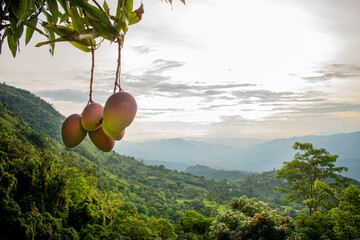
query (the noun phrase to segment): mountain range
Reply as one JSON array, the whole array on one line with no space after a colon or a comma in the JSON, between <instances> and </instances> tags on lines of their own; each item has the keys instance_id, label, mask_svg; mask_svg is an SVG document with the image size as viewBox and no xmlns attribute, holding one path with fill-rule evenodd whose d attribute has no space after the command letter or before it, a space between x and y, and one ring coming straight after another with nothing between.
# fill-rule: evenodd
<instances>
[{"instance_id":1,"label":"mountain range","mask_svg":"<svg viewBox=\"0 0 360 240\"><path fill-rule=\"evenodd\" d=\"M250 144L246 144L246 138L239 142L239 139L225 139L222 144L218 143L209 143L205 141L199 141L179 139L171 139L143 142L135 142L121 141L116 145L115 150L119 153L141 159L145 164L152 165L163 165L168 168L183 171L188 167L196 164L209 166L216 169L227 170L235 170L249 172L261 172L281 168L284 161L291 161L296 152L291 146L296 142L307 142L312 143L315 148L325 148L332 155L339 155L336 166L346 166L349 170L344 175L359 180L360 176L360 131L349 133L342 133L325 136L317 136L313 135L307 136L277 139L268 141L249 139Z\"/></svg>"}]
</instances>

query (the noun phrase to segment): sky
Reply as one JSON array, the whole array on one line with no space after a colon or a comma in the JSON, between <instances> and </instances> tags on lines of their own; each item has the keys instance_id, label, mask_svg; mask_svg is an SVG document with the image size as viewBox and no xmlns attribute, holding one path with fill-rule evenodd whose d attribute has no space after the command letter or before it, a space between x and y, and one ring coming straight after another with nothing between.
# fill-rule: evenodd
<instances>
[{"instance_id":1,"label":"sky","mask_svg":"<svg viewBox=\"0 0 360 240\"><path fill-rule=\"evenodd\" d=\"M145 13L139 23L130 27L125 39L121 61L121 87L136 98L138 105L138 113L133 123L126 130L125 140L134 141L175 138L200 139L229 138L251 138L270 139L309 135L327 135L343 132L360 131L360 15L360 0L222 0L187 0L185 6L178 0L173 0L172 6L162 0L143 0ZM5 45L0 60L0 81L10 85L28 90L52 104L65 116L82 111L88 101L91 64L91 54L82 52L66 43L57 43L54 57L50 55L46 46L38 48L33 46L44 38L35 36L27 46L21 45L21 51L14 60ZM95 54L95 71L93 100L102 104L112 94L117 61L117 45L104 42ZM114 1L109 1L110 11L114 13ZM134 8L140 6L140 1L134 0Z\"/></svg>"}]
</instances>

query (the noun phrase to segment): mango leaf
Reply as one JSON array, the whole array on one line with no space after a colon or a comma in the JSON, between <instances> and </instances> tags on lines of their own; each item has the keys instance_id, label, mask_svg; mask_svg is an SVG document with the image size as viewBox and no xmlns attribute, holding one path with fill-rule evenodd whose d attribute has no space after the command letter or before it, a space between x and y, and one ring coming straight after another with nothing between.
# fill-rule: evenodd
<instances>
[{"instance_id":1,"label":"mango leaf","mask_svg":"<svg viewBox=\"0 0 360 240\"><path fill-rule=\"evenodd\" d=\"M102 24L104 23L95 18L90 15L87 15L85 19L86 19L87 22L88 20L88 24L86 25L93 26L95 30L99 29L99 33L99 34L103 36L103 31L106 29L106 31L109 33L106 35L113 35L112 39L116 39L118 37L119 33L120 32L116 30L111 23L109 24ZM102 31L100 28L100 27L101 25L103 29ZM109 21L110 23L110 20Z\"/></svg>"},{"instance_id":2,"label":"mango leaf","mask_svg":"<svg viewBox=\"0 0 360 240\"><path fill-rule=\"evenodd\" d=\"M68 41L81 41L81 43L87 46L90 46L91 44L89 40L97 37L100 35L93 29L86 29L79 33L77 32L73 29L69 27L51 24L44 24L43 26L49 30L54 32L61 37L65 39L68 39Z\"/></svg>"},{"instance_id":3,"label":"mango leaf","mask_svg":"<svg viewBox=\"0 0 360 240\"><path fill-rule=\"evenodd\" d=\"M20 26L18 26L15 30L14 37L16 40L17 41L21 38L23 31L24 24L22 23L21 22Z\"/></svg>"},{"instance_id":4,"label":"mango leaf","mask_svg":"<svg viewBox=\"0 0 360 240\"><path fill-rule=\"evenodd\" d=\"M31 39L35 30L35 28L34 27L30 27L28 24L26 28L25 41L25 45L27 45ZM36 26L37 22L37 20L39 19L35 18L29 21L26 22L30 23L29 22L33 25L31 26Z\"/></svg>"},{"instance_id":5,"label":"mango leaf","mask_svg":"<svg viewBox=\"0 0 360 240\"><path fill-rule=\"evenodd\" d=\"M90 49L85 45L82 42L78 41L72 41L67 37L59 37L61 38L53 39L55 40L41 42L36 44L35 47L38 47L49 44L55 44L57 42L68 42L72 44L74 46L78 48L83 51L88 52L90 52Z\"/></svg>"},{"instance_id":6,"label":"mango leaf","mask_svg":"<svg viewBox=\"0 0 360 240\"><path fill-rule=\"evenodd\" d=\"M58 0L64 10L67 15L70 15L70 9L69 4L67 0Z\"/></svg>"},{"instance_id":7,"label":"mango leaf","mask_svg":"<svg viewBox=\"0 0 360 240\"><path fill-rule=\"evenodd\" d=\"M13 14L17 17L18 21L19 21L23 20L26 16L25 17L28 7L28 0L12 0L11 3L11 10Z\"/></svg>"},{"instance_id":8,"label":"mango leaf","mask_svg":"<svg viewBox=\"0 0 360 240\"><path fill-rule=\"evenodd\" d=\"M45 36L47 36L44 32L36 27L36 24L32 23L32 21L26 21L24 24L28 27L32 28L39 33Z\"/></svg>"},{"instance_id":9,"label":"mango leaf","mask_svg":"<svg viewBox=\"0 0 360 240\"><path fill-rule=\"evenodd\" d=\"M109 7L106 1L107 0L104 0L103 6L104 10L108 17L110 16L110 12Z\"/></svg>"},{"instance_id":10,"label":"mango leaf","mask_svg":"<svg viewBox=\"0 0 360 240\"><path fill-rule=\"evenodd\" d=\"M114 27L119 33L121 30L125 33L127 32L128 28L128 22L126 22L124 18L116 18L112 16L109 17L114 21L113 27L114 25Z\"/></svg>"},{"instance_id":11,"label":"mango leaf","mask_svg":"<svg viewBox=\"0 0 360 240\"><path fill-rule=\"evenodd\" d=\"M121 18L121 17L123 14L122 9L123 11L123 8L121 4L120 6L120 2L117 7L116 13L115 17L116 15L116 18Z\"/></svg>"},{"instance_id":12,"label":"mango leaf","mask_svg":"<svg viewBox=\"0 0 360 240\"><path fill-rule=\"evenodd\" d=\"M136 10L129 15L129 25L132 25L139 22L142 18L142 16L144 13L144 8L142 3L141 2L141 6Z\"/></svg>"},{"instance_id":13,"label":"mango leaf","mask_svg":"<svg viewBox=\"0 0 360 240\"><path fill-rule=\"evenodd\" d=\"M10 29L13 31L15 31L18 21L18 19L11 11L9 14L10 25Z\"/></svg>"},{"instance_id":14,"label":"mango leaf","mask_svg":"<svg viewBox=\"0 0 360 240\"><path fill-rule=\"evenodd\" d=\"M67 13L62 14L59 12L61 15L60 19L60 23L65 22L68 20L69 16Z\"/></svg>"},{"instance_id":15,"label":"mango leaf","mask_svg":"<svg viewBox=\"0 0 360 240\"><path fill-rule=\"evenodd\" d=\"M0 55L2 51L2 45L4 41L7 36L9 31L10 31L9 28L6 28L0 40Z\"/></svg>"},{"instance_id":16,"label":"mango leaf","mask_svg":"<svg viewBox=\"0 0 360 240\"><path fill-rule=\"evenodd\" d=\"M51 42L49 45L49 51L52 56L54 55L55 46L55 42ZM55 36L54 32L50 31L49 32L49 37L50 41L51 41L55 40Z\"/></svg>"},{"instance_id":17,"label":"mango leaf","mask_svg":"<svg viewBox=\"0 0 360 240\"><path fill-rule=\"evenodd\" d=\"M56 24L58 19L58 9L57 0L46 0L46 4L50 11L52 16L52 22Z\"/></svg>"},{"instance_id":18,"label":"mango leaf","mask_svg":"<svg viewBox=\"0 0 360 240\"><path fill-rule=\"evenodd\" d=\"M78 42L69 41L69 43L76 47L77 48L85 52L90 52L91 50L87 47L83 45L78 43Z\"/></svg>"},{"instance_id":19,"label":"mango leaf","mask_svg":"<svg viewBox=\"0 0 360 240\"><path fill-rule=\"evenodd\" d=\"M125 2L124 7L125 7L128 14L132 13L133 5L133 0L125 0Z\"/></svg>"},{"instance_id":20,"label":"mango leaf","mask_svg":"<svg viewBox=\"0 0 360 240\"><path fill-rule=\"evenodd\" d=\"M87 12L94 18L98 21L106 25L111 25L111 23L106 13L99 9L87 3L80 0L68 0L72 3L81 8Z\"/></svg>"},{"instance_id":21,"label":"mango leaf","mask_svg":"<svg viewBox=\"0 0 360 240\"><path fill-rule=\"evenodd\" d=\"M17 46L17 42L13 34L8 34L7 39L9 49L10 49L13 56L14 57L16 56Z\"/></svg>"},{"instance_id":22,"label":"mango leaf","mask_svg":"<svg viewBox=\"0 0 360 240\"><path fill-rule=\"evenodd\" d=\"M72 22L72 26L76 31L80 32L85 29L84 23L81 17L76 6L72 5L70 8L70 15Z\"/></svg>"},{"instance_id":23,"label":"mango leaf","mask_svg":"<svg viewBox=\"0 0 360 240\"><path fill-rule=\"evenodd\" d=\"M76 36L79 34L76 31L71 28L64 26L58 26L54 24L51 24L47 23L42 25L50 31L54 32L60 36L61 36L65 35L71 39L76 38Z\"/></svg>"},{"instance_id":24,"label":"mango leaf","mask_svg":"<svg viewBox=\"0 0 360 240\"><path fill-rule=\"evenodd\" d=\"M83 31L78 34L78 39L81 40L89 39L91 40L96 38L100 36L98 32L93 29L87 29Z\"/></svg>"},{"instance_id":25,"label":"mango leaf","mask_svg":"<svg viewBox=\"0 0 360 240\"><path fill-rule=\"evenodd\" d=\"M87 18L87 19L91 25L92 25L96 32L97 32L103 37L108 40L112 41L117 38L113 36L109 31L106 26L105 26L101 23L95 20L96 19Z\"/></svg>"}]
</instances>

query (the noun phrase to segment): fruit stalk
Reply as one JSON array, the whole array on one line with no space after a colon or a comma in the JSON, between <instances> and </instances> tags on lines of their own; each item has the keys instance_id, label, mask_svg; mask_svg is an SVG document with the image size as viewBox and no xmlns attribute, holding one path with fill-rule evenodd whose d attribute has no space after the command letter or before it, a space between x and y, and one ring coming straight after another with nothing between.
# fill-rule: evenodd
<instances>
[{"instance_id":1,"label":"fruit stalk","mask_svg":"<svg viewBox=\"0 0 360 240\"><path fill-rule=\"evenodd\" d=\"M89 99L88 104L92 103L93 102L92 98L93 86L94 70L95 64L95 53L94 55L95 50L93 46L91 47L92 61L91 73L90 82L90 86Z\"/></svg>"},{"instance_id":2,"label":"fruit stalk","mask_svg":"<svg viewBox=\"0 0 360 240\"><path fill-rule=\"evenodd\" d=\"M123 91L121 87L120 75L121 73L121 39L119 39L117 40L118 46L118 59L117 64L116 77L114 85L114 91L113 93L117 92L116 91L117 86L118 87L120 92Z\"/></svg>"}]
</instances>

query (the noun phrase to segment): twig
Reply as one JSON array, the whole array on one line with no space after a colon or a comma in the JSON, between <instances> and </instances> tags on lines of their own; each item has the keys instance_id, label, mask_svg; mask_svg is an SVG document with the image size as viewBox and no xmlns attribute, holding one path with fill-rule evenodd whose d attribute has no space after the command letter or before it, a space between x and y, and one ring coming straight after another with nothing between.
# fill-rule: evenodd
<instances>
[{"instance_id":1,"label":"twig","mask_svg":"<svg viewBox=\"0 0 360 240\"><path fill-rule=\"evenodd\" d=\"M119 89L119 91L123 91L121 87L121 82L120 78L121 72L121 39L118 38L117 40L118 46L118 59L117 64L116 77L114 85L114 94L116 91L117 86Z\"/></svg>"},{"instance_id":2,"label":"twig","mask_svg":"<svg viewBox=\"0 0 360 240\"><path fill-rule=\"evenodd\" d=\"M91 46L92 62L91 73L90 84L90 88L89 99L88 104L89 104L93 102L92 98L93 86L92 88L93 84L94 73L95 61L95 53L94 55L95 50L93 46Z\"/></svg>"}]
</instances>

